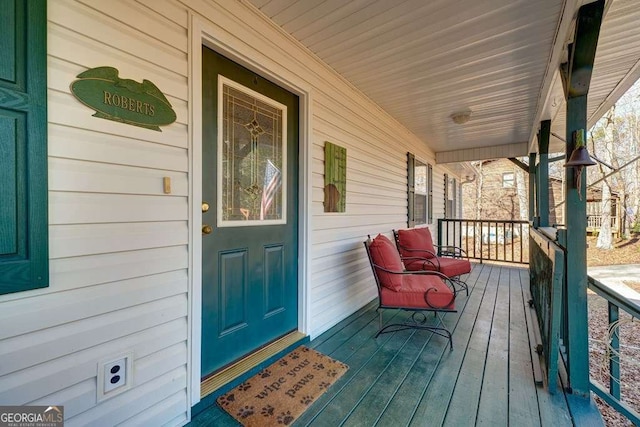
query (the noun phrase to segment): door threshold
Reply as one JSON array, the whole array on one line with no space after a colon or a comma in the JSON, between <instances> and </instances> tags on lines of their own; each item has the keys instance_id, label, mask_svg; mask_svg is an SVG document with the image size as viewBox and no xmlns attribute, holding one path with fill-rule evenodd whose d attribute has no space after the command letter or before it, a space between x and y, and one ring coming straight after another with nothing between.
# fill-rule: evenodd
<instances>
[{"instance_id":1,"label":"door threshold","mask_svg":"<svg viewBox=\"0 0 640 427\"><path fill-rule=\"evenodd\" d=\"M201 382L201 399L214 392L226 384L234 380L295 343L304 339L306 335L298 331L294 331L251 354L241 359L217 373L207 378Z\"/></svg>"}]
</instances>

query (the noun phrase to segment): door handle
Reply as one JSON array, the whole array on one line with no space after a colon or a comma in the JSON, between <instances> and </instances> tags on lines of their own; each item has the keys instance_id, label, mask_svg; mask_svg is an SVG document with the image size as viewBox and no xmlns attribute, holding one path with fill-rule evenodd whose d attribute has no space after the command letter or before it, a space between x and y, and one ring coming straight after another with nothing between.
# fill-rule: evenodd
<instances>
[{"instance_id":1,"label":"door handle","mask_svg":"<svg viewBox=\"0 0 640 427\"><path fill-rule=\"evenodd\" d=\"M202 228L202 233L207 235L211 233L212 233L213 230L211 226L206 224L204 224Z\"/></svg>"}]
</instances>

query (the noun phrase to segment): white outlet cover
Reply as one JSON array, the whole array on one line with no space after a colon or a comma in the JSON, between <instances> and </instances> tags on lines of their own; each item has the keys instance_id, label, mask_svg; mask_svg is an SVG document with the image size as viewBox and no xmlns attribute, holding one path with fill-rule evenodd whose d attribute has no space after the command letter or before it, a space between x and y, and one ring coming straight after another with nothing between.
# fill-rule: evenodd
<instances>
[{"instance_id":1,"label":"white outlet cover","mask_svg":"<svg viewBox=\"0 0 640 427\"><path fill-rule=\"evenodd\" d=\"M98 364L97 375L97 400L100 401L119 394L124 391L130 389L133 383L133 355L131 352L100 361Z\"/></svg>"}]
</instances>

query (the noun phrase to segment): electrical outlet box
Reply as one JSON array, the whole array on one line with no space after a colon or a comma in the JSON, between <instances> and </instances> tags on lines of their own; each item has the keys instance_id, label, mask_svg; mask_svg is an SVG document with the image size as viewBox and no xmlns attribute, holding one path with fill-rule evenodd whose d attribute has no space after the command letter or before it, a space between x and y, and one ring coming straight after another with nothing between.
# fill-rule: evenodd
<instances>
[{"instance_id":1,"label":"electrical outlet box","mask_svg":"<svg viewBox=\"0 0 640 427\"><path fill-rule=\"evenodd\" d=\"M133 380L133 356L130 352L119 356L98 362L97 379L97 395L98 401L111 397L131 388Z\"/></svg>"}]
</instances>

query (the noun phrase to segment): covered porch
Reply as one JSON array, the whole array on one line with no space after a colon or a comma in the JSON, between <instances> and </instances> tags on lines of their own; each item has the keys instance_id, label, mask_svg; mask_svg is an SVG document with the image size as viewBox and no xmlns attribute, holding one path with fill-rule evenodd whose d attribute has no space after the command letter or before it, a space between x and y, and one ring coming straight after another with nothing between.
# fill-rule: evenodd
<instances>
[{"instance_id":1,"label":"covered porch","mask_svg":"<svg viewBox=\"0 0 640 427\"><path fill-rule=\"evenodd\" d=\"M309 346L349 365L349 371L302 415L293 425L401 426L448 425L498 425L541 426L583 425L600 422L596 406L565 393L560 385L552 394L545 383L536 385L535 361L530 350L535 344L535 337L531 335L534 320L529 315L529 268L486 263L476 264L466 279L470 287L469 296L460 295L458 312L447 314L443 319L453 332L454 351L449 351L447 340L428 331L408 330L374 337L378 326L377 306L374 301L310 342ZM234 426L238 423L216 405L194 418L192 426ZM384 321L407 316L403 311L384 311Z\"/></svg>"},{"instance_id":2,"label":"covered porch","mask_svg":"<svg viewBox=\"0 0 640 427\"><path fill-rule=\"evenodd\" d=\"M231 353L241 338L217 347L202 331L209 326L232 331L251 324L278 337L273 326L264 324L246 297L287 282L286 303L263 304L266 312L291 313L290 334L350 366L349 372L296 422L300 425L464 425L471 424L556 425L601 422L591 399L587 344L584 182L567 167L567 228L546 241L567 255L562 297L570 315L566 329L571 371L539 376L531 349L537 325L529 316L528 291L540 283L525 268L477 264L468 278L470 294L459 298L459 310L444 317L454 334L452 353L442 338L423 331L402 331L376 338L375 287L362 245L365 236L415 225L436 230L439 220L459 219L460 184L472 179L463 162L486 159L528 157L529 187L529 222L534 228L549 226L548 153L564 151L568 159L576 145L573 136L588 129L640 75L640 35L636 0L436 1L163 0L102 2L94 0L16 1L14 6L0 8L1 18L17 24L5 27L24 57L14 68L23 74L26 63L39 86L36 96L18 90L4 101L3 135L13 136L21 153L27 148L15 124L24 100L34 101L39 120L26 120L34 129L39 163L25 165L20 155L3 156L8 176L16 176L12 191L0 191L0 206L16 205L3 219L0 271L0 404L63 405L67 425L186 425L232 425L234 421L212 403L220 390L205 385L228 365L222 360L207 368L202 360L213 354L240 361L260 353L272 338L257 341L239 355ZM246 69L246 90L262 84L292 95L291 143L282 141L290 151L289 191L282 190L292 244L287 259L278 257L275 243L263 238L256 254L277 254L251 270L239 254L226 282L210 261L230 252L228 246L203 249L205 241L218 241L224 220L218 163L204 157L229 143L207 126L225 122L223 113L211 114L203 104L222 105L223 96L212 96L214 75L202 63L205 48ZM107 66L120 72L125 86L150 81L175 109L176 121L160 131L97 116L70 93L70 85L84 72ZM348 150L344 176L344 211L326 210L327 142ZM17 246L28 248L43 275L33 277L13 261ZM270 181L254 175L242 190L264 201ZM119 387L110 390L108 365L116 362L125 369ZM274 280L262 271L287 265L291 279ZM415 167L422 164L426 185L416 191ZM17 212L43 213L26 222ZM12 42L0 47L12 57ZM254 223L264 232L274 223ZM228 290L233 299L213 298ZM21 197L27 186L34 198ZM390 311L386 319L407 314Z\"/></svg>"}]
</instances>

